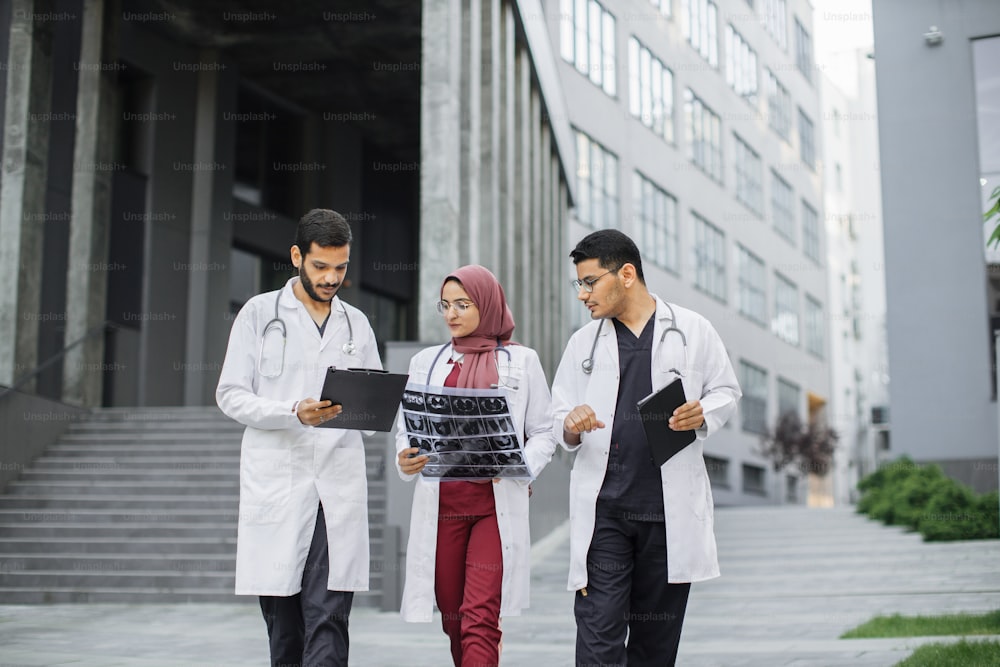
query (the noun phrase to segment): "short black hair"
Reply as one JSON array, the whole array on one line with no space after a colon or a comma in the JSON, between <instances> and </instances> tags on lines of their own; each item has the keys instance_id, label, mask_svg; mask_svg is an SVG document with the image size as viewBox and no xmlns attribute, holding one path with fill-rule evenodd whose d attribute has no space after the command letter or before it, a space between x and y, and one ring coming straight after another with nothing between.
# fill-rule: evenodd
<instances>
[{"instance_id":1,"label":"short black hair","mask_svg":"<svg viewBox=\"0 0 1000 667\"><path fill-rule=\"evenodd\" d=\"M597 259L601 267L615 272L627 263L631 263L635 268L637 276L641 283L645 284L641 258L638 248L631 238L618 230L610 229L605 229L592 232L580 240L570 255L575 265L589 259Z\"/></svg>"},{"instance_id":2,"label":"short black hair","mask_svg":"<svg viewBox=\"0 0 1000 667\"><path fill-rule=\"evenodd\" d=\"M351 229L345 218L340 214L332 210L316 208L309 211L300 218L297 227L295 242L303 256L307 254L314 242L321 247L342 247L351 243L353 238Z\"/></svg>"}]
</instances>

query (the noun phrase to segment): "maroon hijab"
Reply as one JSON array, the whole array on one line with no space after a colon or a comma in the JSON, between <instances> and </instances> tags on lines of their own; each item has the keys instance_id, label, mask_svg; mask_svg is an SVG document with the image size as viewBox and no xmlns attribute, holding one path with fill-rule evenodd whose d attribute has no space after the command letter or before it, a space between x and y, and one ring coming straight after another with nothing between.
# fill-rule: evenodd
<instances>
[{"instance_id":1,"label":"maroon hijab","mask_svg":"<svg viewBox=\"0 0 1000 667\"><path fill-rule=\"evenodd\" d=\"M452 339L453 348L464 355L457 387L486 389L500 381L493 352L498 345L508 345L515 327L514 317L506 301L503 289L492 272L480 265L466 265L452 272L442 284L442 288L449 279L457 279L478 309L480 320L478 327L469 335Z\"/></svg>"}]
</instances>

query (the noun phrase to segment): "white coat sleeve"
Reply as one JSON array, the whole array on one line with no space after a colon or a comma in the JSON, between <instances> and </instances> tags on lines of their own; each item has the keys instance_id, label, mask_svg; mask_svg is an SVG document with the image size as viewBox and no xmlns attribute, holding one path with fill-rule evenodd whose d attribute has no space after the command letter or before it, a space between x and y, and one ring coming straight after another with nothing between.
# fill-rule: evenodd
<instances>
[{"instance_id":1,"label":"white coat sleeve","mask_svg":"<svg viewBox=\"0 0 1000 667\"><path fill-rule=\"evenodd\" d=\"M403 481L412 481L418 477L419 473L410 475L403 473L399 463L398 456L401 451L409 447L409 444L404 423L402 410L400 409L397 415L396 430L395 436L396 444L396 455L394 462L397 472ZM415 377L418 373L418 354L411 358L408 370L408 374L412 383Z\"/></svg>"},{"instance_id":2,"label":"white coat sleeve","mask_svg":"<svg viewBox=\"0 0 1000 667\"><path fill-rule=\"evenodd\" d=\"M526 381L528 392L524 422L525 452L526 462L533 477L537 477L551 460L557 445L552 429L552 403L547 381L536 352L531 351L526 360Z\"/></svg>"},{"instance_id":3,"label":"white coat sleeve","mask_svg":"<svg viewBox=\"0 0 1000 667\"><path fill-rule=\"evenodd\" d=\"M580 378L582 371L574 353L575 347L575 342L572 337L568 343L556 372L552 387L552 434L555 440L568 451L576 451L580 445L570 445L564 439L563 422L571 410L582 403L582 390L585 384Z\"/></svg>"},{"instance_id":4,"label":"white coat sleeve","mask_svg":"<svg viewBox=\"0 0 1000 667\"><path fill-rule=\"evenodd\" d=\"M254 315L251 307L244 307L236 317L231 331L229 344L216 393L217 404L227 416L244 425L263 430L274 430L304 427L292 409L297 399L290 397L286 400L278 400L257 396L254 389L257 372L258 337L252 322Z\"/></svg>"},{"instance_id":5,"label":"white coat sleeve","mask_svg":"<svg viewBox=\"0 0 1000 667\"><path fill-rule=\"evenodd\" d=\"M702 370L704 374L702 395L700 399L706 424L695 431L698 439L705 439L725 424L735 411L742 394L727 351L720 337L712 325L706 321L704 327L702 345L705 352L706 363Z\"/></svg>"}]
</instances>

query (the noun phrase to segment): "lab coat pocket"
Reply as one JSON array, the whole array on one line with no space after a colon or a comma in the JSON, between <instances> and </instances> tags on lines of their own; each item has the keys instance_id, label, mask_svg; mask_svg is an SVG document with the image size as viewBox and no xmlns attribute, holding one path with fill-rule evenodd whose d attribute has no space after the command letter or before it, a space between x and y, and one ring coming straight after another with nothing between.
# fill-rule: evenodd
<instances>
[{"instance_id":1,"label":"lab coat pocket","mask_svg":"<svg viewBox=\"0 0 1000 667\"><path fill-rule=\"evenodd\" d=\"M367 485L365 459L365 451L361 448L336 447L331 453L330 464L323 472L321 479L317 480L317 485L327 517L338 523L351 519L360 520L366 516L367 500Z\"/></svg>"},{"instance_id":2,"label":"lab coat pocket","mask_svg":"<svg viewBox=\"0 0 1000 667\"><path fill-rule=\"evenodd\" d=\"M241 521L254 524L279 523L283 517L283 510L288 504L291 491L291 451L284 449L260 449L248 448L243 451L241 459Z\"/></svg>"}]
</instances>

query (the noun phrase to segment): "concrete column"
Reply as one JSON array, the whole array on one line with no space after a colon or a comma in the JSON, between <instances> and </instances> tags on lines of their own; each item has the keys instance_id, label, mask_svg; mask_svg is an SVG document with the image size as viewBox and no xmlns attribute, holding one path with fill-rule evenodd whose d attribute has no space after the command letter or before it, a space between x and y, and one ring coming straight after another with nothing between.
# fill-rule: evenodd
<instances>
[{"instance_id":1,"label":"concrete column","mask_svg":"<svg viewBox=\"0 0 1000 667\"><path fill-rule=\"evenodd\" d=\"M420 242L419 288L417 292L418 338L422 341L432 340L439 330L440 318L430 305L439 288L441 267L458 267L459 247L457 230L468 222L459 220L460 167L458 158L461 142L454 129L460 126L461 108L459 97L459 67L462 57L461 16L461 0L423 0L422 22L421 101Z\"/></svg>"},{"instance_id":2,"label":"concrete column","mask_svg":"<svg viewBox=\"0 0 1000 667\"><path fill-rule=\"evenodd\" d=\"M481 65L479 71L481 76L479 101L480 129L479 154L480 159L478 188L480 199L477 227L480 231L479 248L479 262L485 265L496 273L500 271L498 264L500 239L499 216L499 174L502 167L500 160L500 130L503 118L499 100L502 83L500 79L500 66L502 58L500 28L500 8L502 0L485 0L482 4L480 50ZM502 284L506 276L499 275Z\"/></svg>"},{"instance_id":3,"label":"concrete column","mask_svg":"<svg viewBox=\"0 0 1000 667\"><path fill-rule=\"evenodd\" d=\"M225 352L231 322L227 319L229 303L229 268L233 218L224 214L232 209L233 170L195 170L192 175L191 227L188 275L188 292L184 373L184 405L206 405L214 403L214 393ZM223 120L223 112L236 110L237 75L207 67L198 73L194 136L194 164L227 163L235 145L235 122ZM201 61L208 63L220 61L220 54L212 49L201 54Z\"/></svg>"},{"instance_id":4,"label":"concrete column","mask_svg":"<svg viewBox=\"0 0 1000 667\"><path fill-rule=\"evenodd\" d=\"M460 133L461 137L459 158L461 183L459 216L460 264L480 263L480 211L481 123L483 110L481 106L482 61L481 42L481 2L462 3L462 57L455 65L460 71Z\"/></svg>"},{"instance_id":5,"label":"concrete column","mask_svg":"<svg viewBox=\"0 0 1000 667\"><path fill-rule=\"evenodd\" d=\"M45 113L50 109L52 77L52 23L35 18L51 11L51 3L46 0L13 0L12 8L5 105L2 171L0 194L0 283L5 287L0 293L0 384L10 385L37 366L38 316L41 310L42 247L49 145L49 123ZM35 383L34 379L24 386L25 391L33 391Z\"/></svg>"},{"instance_id":6,"label":"concrete column","mask_svg":"<svg viewBox=\"0 0 1000 667\"><path fill-rule=\"evenodd\" d=\"M112 112L115 108L115 74L118 4L117 0L90 0L84 3L79 68L73 179L71 199L72 212L67 282L66 345L78 340L105 320L107 273L101 267L107 262L112 178L112 153L114 126ZM63 373L63 400L68 403L88 407L100 405L102 396L104 347L104 335L95 335L66 354Z\"/></svg>"},{"instance_id":7,"label":"concrete column","mask_svg":"<svg viewBox=\"0 0 1000 667\"><path fill-rule=\"evenodd\" d=\"M515 90L515 159L518 179L514 197L515 215L514 221L513 248L516 266L522 269L515 273L514 290L518 312L528 313L530 308L529 289L529 279L526 268L531 266L530 232L532 183L531 176L530 112L531 78L531 69L530 56L524 48L518 48L516 59ZM530 329L526 328L521 331L522 340L530 344Z\"/></svg>"},{"instance_id":8,"label":"concrete column","mask_svg":"<svg viewBox=\"0 0 1000 667\"><path fill-rule=\"evenodd\" d=\"M497 228L499 234L497 267L509 299L516 296L513 292L516 271L513 234L515 229L514 218L516 185L515 138L515 97L516 63L515 56L516 50L515 21L512 4L504 2L501 9L500 84L500 98L497 106L502 129L500 146L498 190L499 203Z\"/></svg>"}]
</instances>

